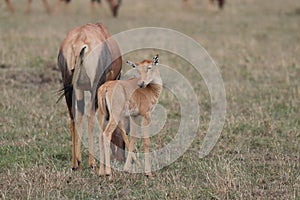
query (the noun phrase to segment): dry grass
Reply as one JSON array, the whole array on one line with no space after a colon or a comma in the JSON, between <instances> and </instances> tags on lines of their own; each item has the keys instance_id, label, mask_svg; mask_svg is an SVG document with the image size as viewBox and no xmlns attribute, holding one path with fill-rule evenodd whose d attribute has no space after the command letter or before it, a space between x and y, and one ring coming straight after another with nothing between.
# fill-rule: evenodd
<instances>
[{"instance_id":1,"label":"dry grass","mask_svg":"<svg viewBox=\"0 0 300 200\"><path fill-rule=\"evenodd\" d=\"M1 86L0 117L0 194L3 199L49 199L53 198L66 199L106 198L123 199L300 199L300 194L300 117L300 45L299 2L294 0L262 0L230 0L222 12L209 11L205 1L191 1L192 7L182 9L181 1L155 1L124 0L118 19L113 19L104 7L99 16L88 16L89 7L81 0L72 4L72 16L59 15L51 16L45 14L41 3L36 1L31 15L25 15L22 4L15 6L21 12L11 16L1 1L0 8L0 81ZM56 103L55 91L60 88L60 75L56 68L56 58L59 46L67 31L76 26L95 21L102 21L113 34L132 28L148 26L155 26L171 28L189 35L203 45L218 64L222 74L226 89L227 101L227 111L226 122L219 141L211 153L203 159L199 159L198 152L209 122L210 103L208 93L201 77L194 76L193 71L186 71L178 66L178 70L192 77L192 85L196 89L203 112L198 136L186 153L170 166L156 172L154 179L148 179L141 174L127 174L115 171L113 181L97 176L87 168L87 155L86 148L83 155L85 168L81 171L75 172L70 171L71 143L68 125L68 113L64 102ZM171 95L166 94L162 96L161 103L167 107L170 117L162 132L162 136L154 138L153 148L163 146L178 129L178 106ZM181 66L184 62L171 55L165 57L165 62L170 65ZM146 55L149 51L138 54L138 56ZM125 56L135 57L134 53Z\"/></svg>"}]
</instances>

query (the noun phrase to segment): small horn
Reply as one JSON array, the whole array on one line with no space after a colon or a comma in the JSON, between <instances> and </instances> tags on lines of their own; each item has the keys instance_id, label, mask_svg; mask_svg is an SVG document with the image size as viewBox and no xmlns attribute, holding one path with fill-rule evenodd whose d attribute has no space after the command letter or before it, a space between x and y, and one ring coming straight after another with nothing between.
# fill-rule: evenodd
<instances>
[{"instance_id":1,"label":"small horn","mask_svg":"<svg viewBox=\"0 0 300 200\"><path fill-rule=\"evenodd\" d=\"M125 62L134 68L136 68L136 66L133 62L129 61L127 61Z\"/></svg>"},{"instance_id":2,"label":"small horn","mask_svg":"<svg viewBox=\"0 0 300 200\"><path fill-rule=\"evenodd\" d=\"M157 54L153 59L153 63L154 65L158 65L159 61L158 59L159 55Z\"/></svg>"}]
</instances>

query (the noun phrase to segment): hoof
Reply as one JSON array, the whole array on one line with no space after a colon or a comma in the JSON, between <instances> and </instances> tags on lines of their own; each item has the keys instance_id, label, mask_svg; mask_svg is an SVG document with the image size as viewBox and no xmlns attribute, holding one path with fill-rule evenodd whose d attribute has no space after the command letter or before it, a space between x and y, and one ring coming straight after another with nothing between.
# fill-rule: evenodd
<instances>
[{"instance_id":1,"label":"hoof","mask_svg":"<svg viewBox=\"0 0 300 200\"><path fill-rule=\"evenodd\" d=\"M94 171L97 171L97 166L95 165L90 165L90 169Z\"/></svg>"},{"instance_id":2,"label":"hoof","mask_svg":"<svg viewBox=\"0 0 300 200\"><path fill-rule=\"evenodd\" d=\"M110 174L106 174L106 177L108 177L108 180L112 180L112 175Z\"/></svg>"},{"instance_id":3,"label":"hoof","mask_svg":"<svg viewBox=\"0 0 300 200\"><path fill-rule=\"evenodd\" d=\"M81 161L79 160L77 160L77 167L76 165L72 167L73 172L74 171L77 171L81 169Z\"/></svg>"},{"instance_id":4,"label":"hoof","mask_svg":"<svg viewBox=\"0 0 300 200\"><path fill-rule=\"evenodd\" d=\"M124 166L123 170L128 173L130 172L130 167L126 166Z\"/></svg>"},{"instance_id":5,"label":"hoof","mask_svg":"<svg viewBox=\"0 0 300 200\"><path fill-rule=\"evenodd\" d=\"M147 178L152 178L153 176L151 172L146 172L145 174Z\"/></svg>"},{"instance_id":6,"label":"hoof","mask_svg":"<svg viewBox=\"0 0 300 200\"><path fill-rule=\"evenodd\" d=\"M99 172L98 175L103 177L105 174L104 172Z\"/></svg>"},{"instance_id":7,"label":"hoof","mask_svg":"<svg viewBox=\"0 0 300 200\"><path fill-rule=\"evenodd\" d=\"M131 164L134 164L135 163L135 159L133 157L131 160Z\"/></svg>"},{"instance_id":8,"label":"hoof","mask_svg":"<svg viewBox=\"0 0 300 200\"><path fill-rule=\"evenodd\" d=\"M105 171L104 166L100 164L99 170L99 174L98 172L99 176L104 176L105 175Z\"/></svg>"},{"instance_id":9,"label":"hoof","mask_svg":"<svg viewBox=\"0 0 300 200\"><path fill-rule=\"evenodd\" d=\"M78 167L72 167L73 172L74 171L77 171L81 169Z\"/></svg>"}]
</instances>

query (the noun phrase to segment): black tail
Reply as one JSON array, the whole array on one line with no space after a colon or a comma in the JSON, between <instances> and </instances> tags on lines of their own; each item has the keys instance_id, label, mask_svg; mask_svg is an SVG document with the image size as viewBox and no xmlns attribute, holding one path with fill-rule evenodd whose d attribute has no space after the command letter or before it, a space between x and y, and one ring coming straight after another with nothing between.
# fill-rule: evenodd
<instances>
[{"instance_id":1,"label":"black tail","mask_svg":"<svg viewBox=\"0 0 300 200\"><path fill-rule=\"evenodd\" d=\"M61 72L63 84L63 88L62 88L59 90L57 92L59 96L57 101L55 102L59 102L65 95L65 98L68 108L71 119L74 119L74 114L75 112L73 104L73 97L72 99L73 93L73 88L72 81L73 73L70 74L68 71L68 68L66 60L63 54L62 50L60 50L59 53L58 58L58 62L57 64Z\"/></svg>"},{"instance_id":2,"label":"black tail","mask_svg":"<svg viewBox=\"0 0 300 200\"><path fill-rule=\"evenodd\" d=\"M106 99L106 96L104 100L105 101L105 105L106 113L105 119L108 121L110 118L110 113ZM107 92L107 91L106 90L106 92Z\"/></svg>"},{"instance_id":3,"label":"black tail","mask_svg":"<svg viewBox=\"0 0 300 200\"><path fill-rule=\"evenodd\" d=\"M68 71L67 63L62 51L61 49L59 52L58 59L58 63L57 63L59 68L61 72L63 84L63 88L59 89L57 92L59 96L57 101L55 102L59 102L63 97L64 95L66 98L68 97L72 97L68 99L72 99L73 86L72 83L72 74L70 75Z\"/></svg>"},{"instance_id":4,"label":"black tail","mask_svg":"<svg viewBox=\"0 0 300 200\"><path fill-rule=\"evenodd\" d=\"M57 95L59 96L56 102L57 103L65 96L67 96L72 95L73 91L73 85L71 84L69 84L65 86L57 91Z\"/></svg>"}]
</instances>

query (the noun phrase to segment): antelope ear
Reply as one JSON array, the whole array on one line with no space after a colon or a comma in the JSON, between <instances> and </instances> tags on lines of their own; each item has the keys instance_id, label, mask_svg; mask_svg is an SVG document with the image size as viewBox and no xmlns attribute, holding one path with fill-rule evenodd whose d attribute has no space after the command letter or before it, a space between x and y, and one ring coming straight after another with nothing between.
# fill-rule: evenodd
<instances>
[{"instance_id":1,"label":"antelope ear","mask_svg":"<svg viewBox=\"0 0 300 200\"><path fill-rule=\"evenodd\" d=\"M131 66L131 67L136 68L136 66L133 62L129 61L127 61L125 62Z\"/></svg>"},{"instance_id":2,"label":"antelope ear","mask_svg":"<svg viewBox=\"0 0 300 200\"><path fill-rule=\"evenodd\" d=\"M153 65L158 65L159 61L158 59L159 55L157 54L153 59Z\"/></svg>"}]
</instances>

